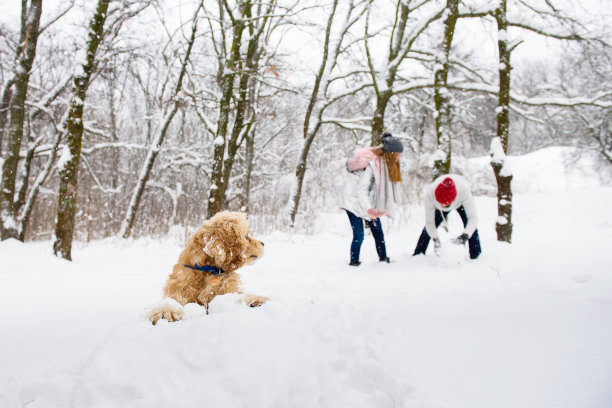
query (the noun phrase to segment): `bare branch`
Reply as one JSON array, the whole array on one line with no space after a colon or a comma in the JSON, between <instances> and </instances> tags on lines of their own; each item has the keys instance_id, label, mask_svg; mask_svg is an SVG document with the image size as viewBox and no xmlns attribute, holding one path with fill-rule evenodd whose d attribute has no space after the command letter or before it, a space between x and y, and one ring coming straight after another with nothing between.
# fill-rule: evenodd
<instances>
[{"instance_id":1,"label":"bare branch","mask_svg":"<svg viewBox=\"0 0 612 408\"><path fill-rule=\"evenodd\" d=\"M43 33L44 31L60 19L65 15L73 8L75 0L71 0L70 4L65 9L61 11L54 17L52 17L50 21L42 25L42 26L39 30L39 34Z\"/></svg>"}]
</instances>

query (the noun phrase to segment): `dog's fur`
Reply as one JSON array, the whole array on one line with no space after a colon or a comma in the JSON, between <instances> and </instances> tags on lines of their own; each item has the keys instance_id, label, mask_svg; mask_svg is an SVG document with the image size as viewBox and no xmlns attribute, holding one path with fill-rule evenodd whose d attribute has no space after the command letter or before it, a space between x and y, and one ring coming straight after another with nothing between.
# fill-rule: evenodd
<instances>
[{"instance_id":1,"label":"dog's fur","mask_svg":"<svg viewBox=\"0 0 612 408\"><path fill-rule=\"evenodd\" d=\"M172 321L180 320L183 316L183 306L188 303L196 303L204 306L208 313L208 306L215 296L230 293L242 293L240 277L235 271L244 265L253 262L263 255L263 243L250 237L247 222L246 214L239 212L231 212L225 211L217 214L203 223L199 230L190 237L185 248L181 253L165 286L163 293L165 298L174 299L177 303L170 301L149 311L149 320L154 324L161 319ZM241 303L254 307L262 305L269 298L253 295L244 295L240 297ZM184 265L193 267L196 263L200 266L208 265L223 269L222 273L218 275L188 268Z\"/></svg>"}]
</instances>

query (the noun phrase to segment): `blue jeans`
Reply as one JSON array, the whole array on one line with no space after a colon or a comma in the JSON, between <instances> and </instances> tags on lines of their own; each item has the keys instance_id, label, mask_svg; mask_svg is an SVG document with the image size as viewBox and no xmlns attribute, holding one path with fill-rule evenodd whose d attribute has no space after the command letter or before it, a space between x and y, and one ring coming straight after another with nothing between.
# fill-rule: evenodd
<instances>
[{"instance_id":1,"label":"blue jeans","mask_svg":"<svg viewBox=\"0 0 612 408\"><path fill-rule=\"evenodd\" d=\"M362 243L364 239L364 221L372 233L374 239L377 252L380 260L386 260L387 257L383 231L380 219L370 220L372 221L365 220L359 217L347 210L348 217L350 222L353 233L353 238L350 250L350 259L351 263L358 262L360 257L360 251Z\"/></svg>"},{"instance_id":2,"label":"blue jeans","mask_svg":"<svg viewBox=\"0 0 612 408\"><path fill-rule=\"evenodd\" d=\"M470 238L469 237L468 243L470 258L475 259L481 254L481 247L477 230L476 229ZM419 239L413 255L425 254L429 243L431 239L425 228L424 228ZM467 215L463 206L462 206L457 209L465 227L467 225L468 221ZM442 213L436 209L435 214L435 224L436 228L442 223L443 219ZM449 212L444 212L444 218L446 218Z\"/></svg>"}]
</instances>

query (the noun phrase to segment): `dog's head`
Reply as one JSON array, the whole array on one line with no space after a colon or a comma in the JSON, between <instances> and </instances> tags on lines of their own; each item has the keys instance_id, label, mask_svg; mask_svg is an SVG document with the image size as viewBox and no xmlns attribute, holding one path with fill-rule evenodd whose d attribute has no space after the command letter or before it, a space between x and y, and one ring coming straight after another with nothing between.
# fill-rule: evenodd
<instances>
[{"instance_id":1,"label":"dog's head","mask_svg":"<svg viewBox=\"0 0 612 408\"><path fill-rule=\"evenodd\" d=\"M224 211L218 213L209 220L205 221L198 231L188 240L188 252L191 259L189 261L193 264L214 266L226 271L233 271L248 263L252 263L263 255L263 243L249 236L248 224L246 214L241 212L234 212Z\"/></svg>"}]
</instances>

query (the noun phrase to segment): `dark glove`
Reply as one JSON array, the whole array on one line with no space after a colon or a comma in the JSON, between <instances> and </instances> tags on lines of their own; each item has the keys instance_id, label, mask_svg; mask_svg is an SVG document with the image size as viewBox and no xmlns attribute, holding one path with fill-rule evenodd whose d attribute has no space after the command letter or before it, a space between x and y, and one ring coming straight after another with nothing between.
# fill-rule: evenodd
<instances>
[{"instance_id":1,"label":"dark glove","mask_svg":"<svg viewBox=\"0 0 612 408\"><path fill-rule=\"evenodd\" d=\"M434 250L435 254L439 256L441 247L441 243L439 238L433 238L434 248Z\"/></svg>"},{"instance_id":2,"label":"dark glove","mask_svg":"<svg viewBox=\"0 0 612 408\"><path fill-rule=\"evenodd\" d=\"M452 242L452 243L460 245L465 245L469 238L468 234L464 233L459 236L453 239Z\"/></svg>"}]
</instances>

